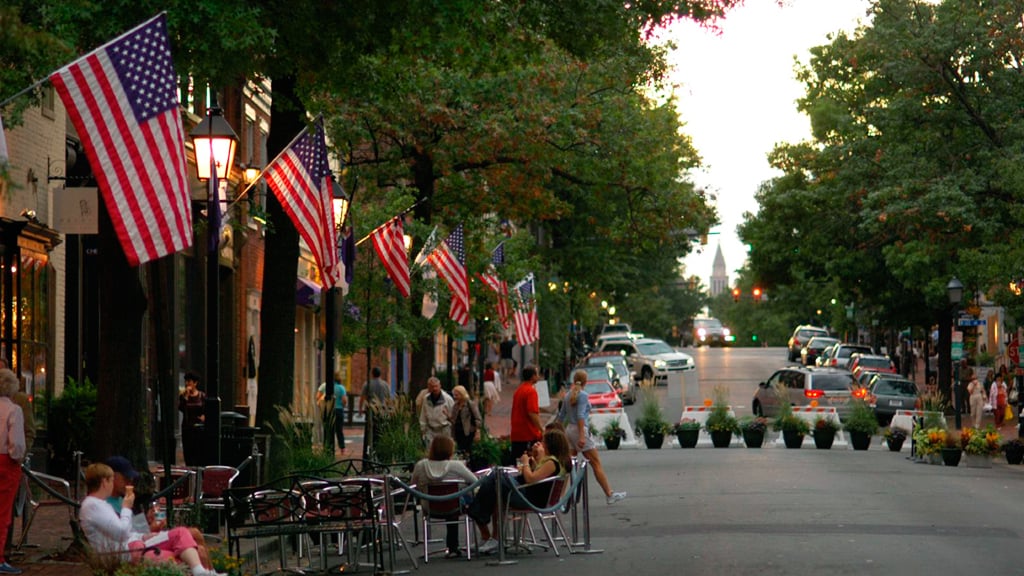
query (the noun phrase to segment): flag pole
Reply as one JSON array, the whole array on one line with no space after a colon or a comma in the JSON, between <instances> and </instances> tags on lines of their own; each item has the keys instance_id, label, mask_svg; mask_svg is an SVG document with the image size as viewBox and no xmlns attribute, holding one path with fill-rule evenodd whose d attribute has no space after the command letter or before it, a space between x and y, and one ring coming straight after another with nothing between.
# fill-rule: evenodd
<instances>
[{"instance_id":1,"label":"flag pole","mask_svg":"<svg viewBox=\"0 0 1024 576\"><path fill-rule=\"evenodd\" d=\"M389 219L380 225L376 227L369 233L358 241L356 243L357 247L361 245L375 233L395 219L404 216L426 200L424 198L419 199L407 208Z\"/></svg>"},{"instance_id":2,"label":"flag pole","mask_svg":"<svg viewBox=\"0 0 1024 576\"><path fill-rule=\"evenodd\" d=\"M282 157L303 134L307 132L308 126L302 129L277 155L274 159L267 163L263 169L259 173L225 208L223 212L227 212L247 194L263 177L266 171L266 167L272 166L278 160ZM318 116L314 124L322 119L322 116Z\"/></svg>"}]
</instances>

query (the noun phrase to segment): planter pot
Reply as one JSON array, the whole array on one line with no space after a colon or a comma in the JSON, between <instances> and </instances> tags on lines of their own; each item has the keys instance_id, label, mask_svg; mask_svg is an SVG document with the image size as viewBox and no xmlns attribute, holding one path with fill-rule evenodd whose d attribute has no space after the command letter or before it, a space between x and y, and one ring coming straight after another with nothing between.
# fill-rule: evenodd
<instances>
[{"instance_id":1,"label":"planter pot","mask_svg":"<svg viewBox=\"0 0 1024 576\"><path fill-rule=\"evenodd\" d=\"M757 431L743 430L742 434L746 448L760 448L763 446L764 438L764 431Z\"/></svg>"},{"instance_id":2,"label":"planter pot","mask_svg":"<svg viewBox=\"0 0 1024 576\"><path fill-rule=\"evenodd\" d=\"M710 431L710 434L712 441L714 448L728 448L732 439L732 431Z\"/></svg>"},{"instance_id":3,"label":"planter pot","mask_svg":"<svg viewBox=\"0 0 1024 576\"><path fill-rule=\"evenodd\" d=\"M933 453L925 456L924 459L926 463L933 465L943 465L941 453Z\"/></svg>"},{"instance_id":4,"label":"planter pot","mask_svg":"<svg viewBox=\"0 0 1024 576\"><path fill-rule=\"evenodd\" d=\"M854 450L866 450L869 448L871 440L871 435L863 432L850 431L850 442Z\"/></svg>"},{"instance_id":5,"label":"planter pot","mask_svg":"<svg viewBox=\"0 0 1024 576\"><path fill-rule=\"evenodd\" d=\"M664 435L660 433L654 434L650 434L645 432L643 435L646 447L649 449L659 449L662 447L664 440Z\"/></svg>"},{"instance_id":6,"label":"planter pot","mask_svg":"<svg viewBox=\"0 0 1024 576\"><path fill-rule=\"evenodd\" d=\"M604 438L604 442L605 446L608 450L615 450L619 448L621 442L621 438L617 436L608 438Z\"/></svg>"},{"instance_id":7,"label":"planter pot","mask_svg":"<svg viewBox=\"0 0 1024 576\"><path fill-rule=\"evenodd\" d=\"M786 448L793 449L797 449L801 448L804 439L804 435L798 431L788 430L783 430L782 433Z\"/></svg>"},{"instance_id":8,"label":"planter pot","mask_svg":"<svg viewBox=\"0 0 1024 576\"><path fill-rule=\"evenodd\" d=\"M676 435L679 444L681 448L693 448L697 446L700 432L698 428L693 430L684 430L678 431Z\"/></svg>"},{"instance_id":9,"label":"planter pot","mask_svg":"<svg viewBox=\"0 0 1024 576\"><path fill-rule=\"evenodd\" d=\"M959 448L943 448L941 451L942 460L945 466L949 466L956 467L960 463L962 452Z\"/></svg>"},{"instance_id":10,"label":"planter pot","mask_svg":"<svg viewBox=\"0 0 1024 576\"><path fill-rule=\"evenodd\" d=\"M834 442L835 436L835 431L831 430L815 430L813 434L814 442L817 449L822 449L826 450L831 448Z\"/></svg>"},{"instance_id":11,"label":"planter pot","mask_svg":"<svg viewBox=\"0 0 1024 576\"><path fill-rule=\"evenodd\" d=\"M903 444L905 440L903 439L886 439L887 447L888 445L889 450L893 452L897 452L901 451Z\"/></svg>"},{"instance_id":12,"label":"planter pot","mask_svg":"<svg viewBox=\"0 0 1024 576\"><path fill-rule=\"evenodd\" d=\"M970 454L965 453L963 459L965 466L971 468L991 468L992 464L992 459L990 455Z\"/></svg>"},{"instance_id":13,"label":"planter pot","mask_svg":"<svg viewBox=\"0 0 1024 576\"><path fill-rule=\"evenodd\" d=\"M1024 462L1024 449L1020 450L1005 450L1005 456L1008 464L1014 465L1018 465Z\"/></svg>"}]
</instances>

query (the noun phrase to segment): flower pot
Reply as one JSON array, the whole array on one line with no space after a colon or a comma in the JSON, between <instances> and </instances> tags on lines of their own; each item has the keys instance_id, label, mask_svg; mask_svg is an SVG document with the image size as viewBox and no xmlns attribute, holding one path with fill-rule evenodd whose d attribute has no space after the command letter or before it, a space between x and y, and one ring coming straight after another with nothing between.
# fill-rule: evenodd
<instances>
[{"instance_id":1,"label":"flower pot","mask_svg":"<svg viewBox=\"0 0 1024 576\"><path fill-rule=\"evenodd\" d=\"M966 467L973 468L991 468L992 464L992 459L990 455L976 454L966 454L965 452L963 460Z\"/></svg>"},{"instance_id":2,"label":"flower pot","mask_svg":"<svg viewBox=\"0 0 1024 576\"><path fill-rule=\"evenodd\" d=\"M651 434L651 433L644 432L643 434L645 445L648 449L659 449L662 447L664 440L664 434L658 433Z\"/></svg>"},{"instance_id":3,"label":"flower pot","mask_svg":"<svg viewBox=\"0 0 1024 576\"><path fill-rule=\"evenodd\" d=\"M1018 465L1024 462L1024 449L1009 449L1005 451L1005 456L1008 464L1014 465Z\"/></svg>"},{"instance_id":4,"label":"flower pot","mask_svg":"<svg viewBox=\"0 0 1024 576\"><path fill-rule=\"evenodd\" d=\"M962 451L958 448L942 448L941 455L944 465L954 467L958 466L961 459Z\"/></svg>"},{"instance_id":5,"label":"flower pot","mask_svg":"<svg viewBox=\"0 0 1024 576\"><path fill-rule=\"evenodd\" d=\"M925 462L931 465L943 465L941 453L931 453L924 457Z\"/></svg>"},{"instance_id":6,"label":"flower pot","mask_svg":"<svg viewBox=\"0 0 1024 576\"><path fill-rule=\"evenodd\" d=\"M679 430L676 435L678 442L681 448L693 448L697 445L700 433L699 429L694 429L692 430Z\"/></svg>"},{"instance_id":7,"label":"flower pot","mask_svg":"<svg viewBox=\"0 0 1024 576\"><path fill-rule=\"evenodd\" d=\"M732 431L727 430L725 431L710 431L713 446L716 448L728 448L731 442L732 436Z\"/></svg>"},{"instance_id":8,"label":"flower pot","mask_svg":"<svg viewBox=\"0 0 1024 576\"><path fill-rule=\"evenodd\" d=\"M854 450L866 450L869 448L871 440L871 435L864 432L850 431L850 442Z\"/></svg>"},{"instance_id":9,"label":"flower pot","mask_svg":"<svg viewBox=\"0 0 1024 576\"><path fill-rule=\"evenodd\" d=\"M897 439L893 438L889 438L885 440L890 451L895 452L901 451L905 439L901 438Z\"/></svg>"},{"instance_id":10,"label":"flower pot","mask_svg":"<svg viewBox=\"0 0 1024 576\"><path fill-rule=\"evenodd\" d=\"M804 434L794 430L783 430L782 433L786 448L793 449L797 449L801 448L804 438Z\"/></svg>"},{"instance_id":11,"label":"flower pot","mask_svg":"<svg viewBox=\"0 0 1024 576\"><path fill-rule=\"evenodd\" d=\"M747 448L760 448L763 446L764 438L764 431L756 431L743 429L742 434L744 442Z\"/></svg>"},{"instance_id":12,"label":"flower pot","mask_svg":"<svg viewBox=\"0 0 1024 576\"><path fill-rule=\"evenodd\" d=\"M605 446L608 450L615 450L619 448L621 442L621 438L617 436L612 437L604 438L604 442Z\"/></svg>"},{"instance_id":13,"label":"flower pot","mask_svg":"<svg viewBox=\"0 0 1024 576\"><path fill-rule=\"evenodd\" d=\"M834 442L835 436L835 431L830 429L816 429L813 433L813 437L816 448L826 450L831 448Z\"/></svg>"}]
</instances>

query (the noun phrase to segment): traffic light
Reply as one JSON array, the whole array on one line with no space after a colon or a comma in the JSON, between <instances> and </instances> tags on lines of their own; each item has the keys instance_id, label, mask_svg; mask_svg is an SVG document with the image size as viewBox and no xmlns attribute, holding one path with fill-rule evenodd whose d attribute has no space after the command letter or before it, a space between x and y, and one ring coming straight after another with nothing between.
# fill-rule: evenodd
<instances>
[{"instance_id":1,"label":"traffic light","mask_svg":"<svg viewBox=\"0 0 1024 576\"><path fill-rule=\"evenodd\" d=\"M741 292L739 288L735 288L732 290L732 294L734 302L739 302Z\"/></svg>"},{"instance_id":2,"label":"traffic light","mask_svg":"<svg viewBox=\"0 0 1024 576\"><path fill-rule=\"evenodd\" d=\"M755 302L760 302L762 294L762 292L760 288L756 287L753 290L753 298Z\"/></svg>"},{"instance_id":3,"label":"traffic light","mask_svg":"<svg viewBox=\"0 0 1024 576\"><path fill-rule=\"evenodd\" d=\"M757 334L752 334L752 336L751 338L753 342L757 342L758 341L758 337Z\"/></svg>"}]
</instances>

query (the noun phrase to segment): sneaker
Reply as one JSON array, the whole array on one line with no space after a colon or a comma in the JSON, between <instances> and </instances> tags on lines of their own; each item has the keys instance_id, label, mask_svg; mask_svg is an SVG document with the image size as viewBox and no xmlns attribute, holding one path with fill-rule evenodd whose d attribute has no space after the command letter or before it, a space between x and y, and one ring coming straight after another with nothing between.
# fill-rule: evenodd
<instances>
[{"instance_id":1,"label":"sneaker","mask_svg":"<svg viewBox=\"0 0 1024 576\"><path fill-rule=\"evenodd\" d=\"M448 549L445 553L444 558L449 559L459 558L461 555L459 551L458 550Z\"/></svg>"},{"instance_id":2,"label":"sneaker","mask_svg":"<svg viewBox=\"0 0 1024 576\"><path fill-rule=\"evenodd\" d=\"M492 538L487 540L479 546L478 553L484 555L492 554L497 551L498 545L497 540Z\"/></svg>"},{"instance_id":3,"label":"sneaker","mask_svg":"<svg viewBox=\"0 0 1024 576\"><path fill-rule=\"evenodd\" d=\"M609 496L606 499L607 504L610 505L625 499L628 493L625 492L614 492Z\"/></svg>"},{"instance_id":4,"label":"sneaker","mask_svg":"<svg viewBox=\"0 0 1024 576\"><path fill-rule=\"evenodd\" d=\"M22 574L22 570L12 566L6 562L2 562L0 565L0 574L12 574L16 575L18 574Z\"/></svg>"},{"instance_id":5,"label":"sneaker","mask_svg":"<svg viewBox=\"0 0 1024 576\"><path fill-rule=\"evenodd\" d=\"M198 565L192 572L192 576L229 576L225 573L221 573L214 570L204 568Z\"/></svg>"}]
</instances>

